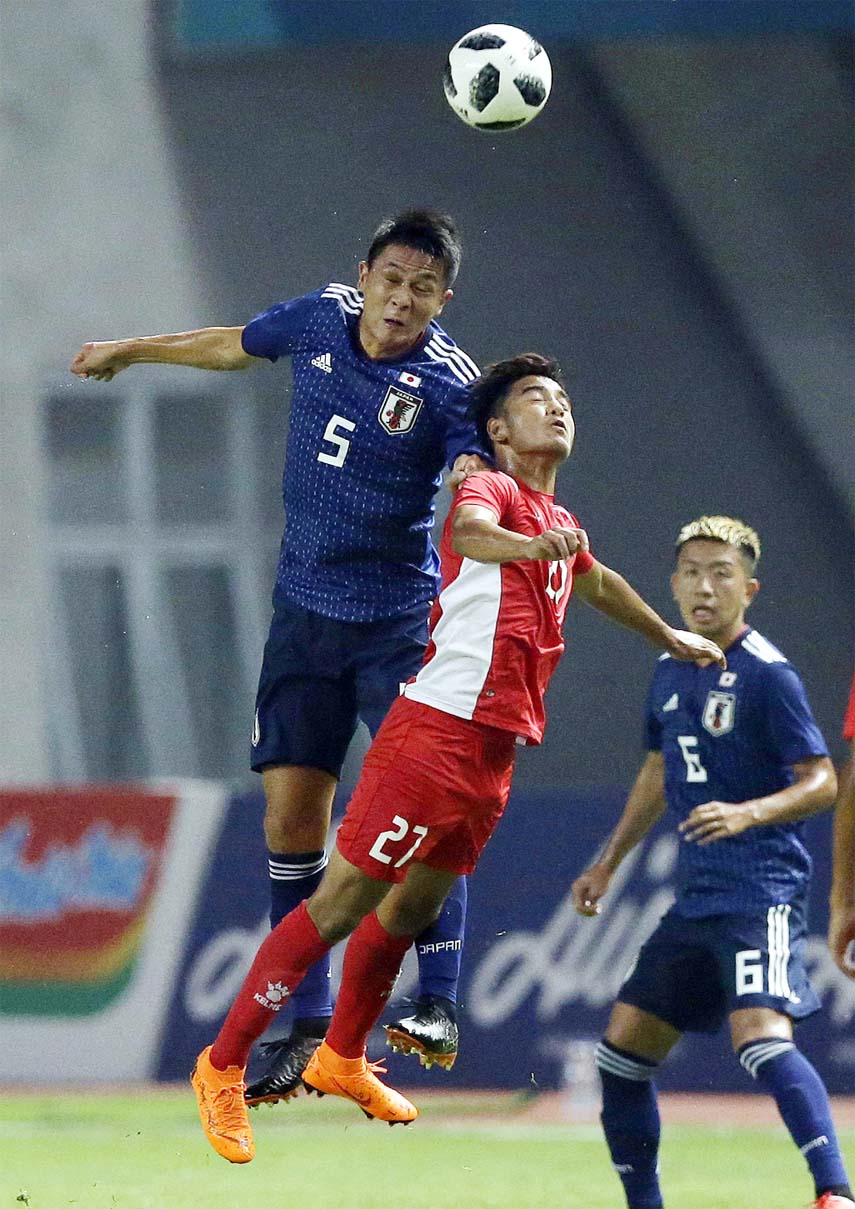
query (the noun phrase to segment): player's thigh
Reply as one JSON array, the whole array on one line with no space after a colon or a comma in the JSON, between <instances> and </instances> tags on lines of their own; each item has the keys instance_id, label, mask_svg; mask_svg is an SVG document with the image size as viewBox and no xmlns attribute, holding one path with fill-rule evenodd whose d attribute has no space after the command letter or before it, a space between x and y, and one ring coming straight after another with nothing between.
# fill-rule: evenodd
<instances>
[{"instance_id":1,"label":"player's thigh","mask_svg":"<svg viewBox=\"0 0 855 1209\"><path fill-rule=\"evenodd\" d=\"M376 912L382 925L390 934L398 936L417 935L435 921L449 892L457 879L458 874L435 868L414 861L409 867L404 881L394 886Z\"/></svg>"},{"instance_id":2,"label":"player's thigh","mask_svg":"<svg viewBox=\"0 0 855 1209\"><path fill-rule=\"evenodd\" d=\"M618 994L619 1001L661 1020L678 1032L718 1033L726 1018L727 998L715 952L711 949L704 922L679 916L672 910L667 913L642 947Z\"/></svg>"},{"instance_id":3,"label":"player's thigh","mask_svg":"<svg viewBox=\"0 0 855 1209\"><path fill-rule=\"evenodd\" d=\"M635 1056L658 1063L664 1060L681 1036L680 1031L658 1017L632 1005L618 1001L613 1007L605 1034L606 1040L614 1046Z\"/></svg>"},{"instance_id":4,"label":"player's thigh","mask_svg":"<svg viewBox=\"0 0 855 1209\"><path fill-rule=\"evenodd\" d=\"M338 780L325 770L299 765L270 765L261 770L266 804L264 823L265 839L270 852L314 852L325 846L331 819L332 806Z\"/></svg>"},{"instance_id":5,"label":"player's thigh","mask_svg":"<svg viewBox=\"0 0 855 1209\"><path fill-rule=\"evenodd\" d=\"M473 828L473 820L483 820L474 829L480 842L484 842L507 801L516 742L510 732L496 737L485 728L400 696L393 704L365 758L362 773L338 833L337 845L346 858L371 876L398 883L404 880L408 865L415 860L453 876L471 871L479 849L470 844L458 845L457 837Z\"/></svg>"},{"instance_id":6,"label":"player's thigh","mask_svg":"<svg viewBox=\"0 0 855 1209\"><path fill-rule=\"evenodd\" d=\"M258 772L266 767L287 765L316 768L338 778L357 723L356 685L347 650L346 631L342 623L293 606L278 606L272 620L260 673L252 738L251 767Z\"/></svg>"},{"instance_id":7,"label":"player's thigh","mask_svg":"<svg viewBox=\"0 0 855 1209\"><path fill-rule=\"evenodd\" d=\"M373 623L366 627L354 659L356 691L358 713L374 738L392 703L400 693L402 686L416 674L421 666L428 640L427 605L420 606L396 617Z\"/></svg>"},{"instance_id":8,"label":"player's thigh","mask_svg":"<svg viewBox=\"0 0 855 1209\"><path fill-rule=\"evenodd\" d=\"M337 849L332 854L321 884L307 902L307 909L322 938L333 943L350 934L364 916L378 906L389 891L389 884L372 878L346 860Z\"/></svg>"},{"instance_id":9,"label":"player's thigh","mask_svg":"<svg viewBox=\"0 0 855 1209\"><path fill-rule=\"evenodd\" d=\"M764 1022L772 1029L770 1036L787 1035L787 1020L797 1021L813 1014L820 1006L820 1000L809 980L806 962L806 918L805 903L799 901L788 904L782 904L740 915L711 920L709 926L728 1000L728 1016L737 1021L738 1035L746 1037L744 1043L757 1037L747 1035Z\"/></svg>"}]
</instances>

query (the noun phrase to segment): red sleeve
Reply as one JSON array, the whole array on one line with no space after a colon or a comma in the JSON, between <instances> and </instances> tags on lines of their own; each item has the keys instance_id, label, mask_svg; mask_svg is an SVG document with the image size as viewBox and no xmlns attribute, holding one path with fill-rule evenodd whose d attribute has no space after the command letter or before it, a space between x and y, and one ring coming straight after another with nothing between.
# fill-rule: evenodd
<instances>
[{"instance_id":1,"label":"red sleeve","mask_svg":"<svg viewBox=\"0 0 855 1209\"><path fill-rule=\"evenodd\" d=\"M852 740L855 736L855 673L853 673L853 677L849 700L846 712L843 731L843 738L846 740Z\"/></svg>"},{"instance_id":2,"label":"red sleeve","mask_svg":"<svg viewBox=\"0 0 855 1209\"><path fill-rule=\"evenodd\" d=\"M579 551L575 556L572 565L573 571L575 575L583 575L589 572L592 568L596 560L594 555L590 552ZM571 527L580 528L584 528L574 514L568 514Z\"/></svg>"},{"instance_id":3,"label":"red sleeve","mask_svg":"<svg viewBox=\"0 0 855 1209\"><path fill-rule=\"evenodd\" d=\"M495 513L499 522L519 491L512 479L504 473L496 471L481 471L467 477L456 491L453 506L455 508L465 505L483 506L488 508Z\"/></svg>"}]
</instances>

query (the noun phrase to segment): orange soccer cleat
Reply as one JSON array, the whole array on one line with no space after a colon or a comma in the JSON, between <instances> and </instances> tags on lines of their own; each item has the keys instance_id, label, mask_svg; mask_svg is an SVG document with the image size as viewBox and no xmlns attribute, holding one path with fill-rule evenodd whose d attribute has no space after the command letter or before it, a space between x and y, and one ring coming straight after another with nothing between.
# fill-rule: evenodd
<instances>
[{"instance_id":1,"label":"orange soccer cleat","mask_svg":"<svg viewBox=\"0 0 855 1209\"><path fill-rule=\"evenodd\" d=\"M832 1193L825 1193L814 1202L813 1209L855 1209L855 1201L847 1197Z\"/></svg>"},{"instance_id":2,"label":"orange soccer cleat","mask_svg":"<svg viewBox=\"0 0 855 1209\"><path fill-rule=\"evenodd\" d=\"M384 1120L391 1124L408 1124L418 1116L418 1109L402 1095L382 1082L374 1072L386 1073L382 1063L368 1063L364 1055L357 1059L342 1058L324 1041L311 1057L302 1077L307 1091L320 1095L331 1094L350 1100L359 1106L367 1117Z\"/></svg>"},{"instance_id":3,"label":"orange soccer cleat","mask_svg":"<svg viewBox=\"0 0 855 1209\"><path fill-rule=\"evenodd\" d=\"M189 1079L196 1094L202 1126L209 1143L221 1156L233 1163L245 1163L253 1160L255 1149L244 1098L245 1088L243 1067L231 1066L221 1072L210 1063L211 1046L201 1051Z\"/></svg>"}]
</instances>

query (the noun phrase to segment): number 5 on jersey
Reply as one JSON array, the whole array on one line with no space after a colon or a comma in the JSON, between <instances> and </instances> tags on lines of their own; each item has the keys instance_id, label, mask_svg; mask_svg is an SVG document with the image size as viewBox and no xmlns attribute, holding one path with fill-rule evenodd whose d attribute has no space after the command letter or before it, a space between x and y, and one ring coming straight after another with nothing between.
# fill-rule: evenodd
<instances>
[{"instance_id":1,"label":"number 5 on jersey","mask_svg":"<svg viewBox=\"0 0 855 1209\"><path fill-rule=\"evenodd\" d=\"M387 830L380 833L371 848L369 855L383 864L390 865L393 861L393 855L383 850L387 844L399 843L410 833L416 837L409 847L399 859L394 862L393 868L400 868L413 856L428 833L428 828L420 825L414 825L411 829L409 823L402 816L396 815L393 818L394 829Z\"/></svg>"},{"instance_id":2,"label":"number 5 on jersey","mask_svg":"<svg viewBox=\"0 0 855 1209\"><path fill-rule=\"evenodd\" d=\"M355 430L357 424L337 414L332 416L327 425L322 439L335 447L336 453L322 451L317 454L317 461L334 466L341 467L346 459L350 446L351 441L337 430L342 429L351 433Z\"/></svg>"}]
</instances>

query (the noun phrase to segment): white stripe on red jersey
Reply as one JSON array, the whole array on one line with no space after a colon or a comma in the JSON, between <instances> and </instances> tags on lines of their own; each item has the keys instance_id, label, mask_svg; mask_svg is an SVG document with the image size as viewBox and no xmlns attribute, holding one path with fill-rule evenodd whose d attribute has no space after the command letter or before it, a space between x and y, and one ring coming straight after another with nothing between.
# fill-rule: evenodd
<instances>
[{"instance_id":1,"label":"white stripe on red jersey","mask_svg":"<svg viewBox=\"0 0 855 1209\"><path fill-rule=\"evenodd\" d=\"M540 743L545 723L543 695L564 648L561 626L572 589L573 573L584 574L593 566L593 556L581 553L566 562L525 560L501 563L481 563L454 553L450 534L456 508L467 504L490 508L502 527L531 537L556 526L578 527L577 519L548 496L501 472L483 472L468 477L456 493L440 545L442 588L431 616L431 638L421 671L404 689L404 695L452 715L513 732L528 743Z\"/></svg>"}]
</instances>

